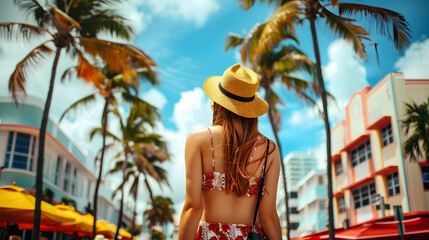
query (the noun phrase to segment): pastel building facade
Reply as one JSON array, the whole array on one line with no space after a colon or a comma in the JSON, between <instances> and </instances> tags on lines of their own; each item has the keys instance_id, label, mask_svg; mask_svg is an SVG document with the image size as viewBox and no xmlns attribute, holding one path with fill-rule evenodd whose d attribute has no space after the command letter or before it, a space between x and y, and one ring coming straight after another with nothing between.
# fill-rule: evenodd
<instances>
[{"instance_id":1,"label":"pastel building facade","mask_svg":"<svg viewBox=\"0 0 429 240\"><path fill-rule=\"evenodd\" d=\"M297 209L299 213L299 225L298 230L300 236L304 236L312 233L321 231L327 228L327 210L326 206L327 200L327 184L326 171L324 170L316 169L311 171L299 182L297 186L298 190L298 202Z\"/></svg>"},{"instance_id":2,"label":"pastel building facade","mask_svg":"<svg viewBox=\"0 0 429 240\"><path fill-rule=\"evenodd\" d=\"M289 218L291 226L291 232L290 236L294 238L299 236L299 232L298 230L300 218L298 210L298 201L299 197L297 186L300 180L304 178L309 172L317 168L317 160L314 154L310 152L290 152L283 160L285 166L287 187L289 195L289 202L288 202L290 211ZM283 189L283 181L280 176L279 183L279 187L277 201L277 209L281 223L281 226L286 226L285 205L285 197ZM285 229L283 232L285 233Z\"/></svg>"},{"instance_id":3,"label":"pastel building facade","mask_svg":"<svg viewBox=\"0 0 429 240\"><path fill-rule=\"evenodd\" d=\"M0 173L0 186L11 185L15 182L19 186L30 190L35 188L35 181L38 145L38 138L40 123L42 117L44 104L42 100L28 95L17 107L9 97L0 97L0 165L2 169ZM92 208L93 196L95 188L96 178L91 165L87 163L87 158L62 130L50 118L47 127L43 183L43 189L48 188L54 192L54 199L60 200L64 197L76 200L76 210L83 211L89 202ZM111 192L102 184L99 191L98 204L98 210L97 217L113 223L117 223L118 208L111 198ZM129 209L126 205L124 221L127 225L131 221Z\"/></svg>"},{"instance_id":4,"label":"pastel building facade","mask_svg":"<svg viewBox=\"0 0 429 240\"><path fill-rule=\"evenodd\" d=\"M336 227L343 227L345 223L352 225L384 216L394 215L393 206L402 206L403 212L429 211L429 166L428 161L422 159L417 163L404 158L401 147L403 142L407 139L400 126L405 114L405 103L421 103L429 97L429 79L404 79L403 74L394 72L387 75L373 87L366 87L354 93L345 109L345 119L332 129L332 162L335 222ZM380 203L380 198L383 198L385 203L390 205L390 209L377 209L376 205Z\"/></svg>"}]
</instances>

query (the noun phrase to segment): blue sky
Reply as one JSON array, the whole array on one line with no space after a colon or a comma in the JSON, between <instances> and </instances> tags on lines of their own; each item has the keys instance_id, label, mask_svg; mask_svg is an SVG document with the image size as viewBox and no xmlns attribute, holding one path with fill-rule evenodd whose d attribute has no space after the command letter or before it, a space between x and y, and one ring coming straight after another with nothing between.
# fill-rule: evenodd
<instances>
[{"instance_id":1,"label":"blue sky","mask_svg":"<svg viewBox=\"0 0 429 240\"><path fill-rule=\"evenodd\" d=\"M208 76L221 75L225 69L239 61L238 50L225 52L225 39L228 33L245 34L257 23L265 21L273 11L273 7L258 4L248 11L244 11L235 0L149 0L145 1L131 0L115 7L129 19L137 33L133 41L135 45L145 50L157 63L161 85L155 88L143 84L141 96L161 109L163 118L157 129L168 141L172 159L165 167L170 171L170 180L173 190L163 192L173 197L179 211L184 199L184 176L183 151L186 135L193 129L204 127L210 124L211 116L209 101L201 89L204 81ZM378 43L381 67L378 68L373 48L366 42L368 58L362 62L355 56L350 45L340 40L320 22L317 26L324 74L327 89L337 98L337 104L330 107L331 122L333 126L344 118L343 110L353 92L359 90L368 85L372 86L388 73L394 71L403 71L406 78L429 78L429 31L427 27L429 16L426 11L429 5L426 0L403 1L399 0L381 1L362 0L357 2L372 4L401 12L409 23L413 36L410 45L402 51L396 51L392 43L385 37L379 36L372 30L371 40ZM305 105L283 87L276 83L275 90L280 93L285 104L281 109L283 118L280 136L284 155L291 151L313 151L323 164L325 154L323 123L314 108ZM91 160L100 145L99 140L89 143L88 132L91 127L98 126L101 114L102 98L89 108L83 108L76 114L72 114L59 125L81 148ZM17 62L21 60L38 41L27 43L1 41L0 43L0 64L2 71L0 78L0 96L7 96L7 82ZM75 78L72 81L56 85L51 112L51 118L57 121L64 109L78 99L94 90ZM28 83L28 94L45 99L47 90L47 76L49 76L52 59L46 61L45 67L34 69L32 76ZM3 2L0 11L0 21L27 21L11 2ZM313 58L312 42L308 22L297 28L301 49ZM68 67L75 64L75 60L63 55L58 71L59 75ZM260 120L260 127L262 134L272 137L271 129L265 115ZM139 209L143 208L147 199L142 189ZM118 179L112 178L112 189L118 183ZM113 120L110 125L117 130L117 123Z\"/></svg>"}]
</instances>

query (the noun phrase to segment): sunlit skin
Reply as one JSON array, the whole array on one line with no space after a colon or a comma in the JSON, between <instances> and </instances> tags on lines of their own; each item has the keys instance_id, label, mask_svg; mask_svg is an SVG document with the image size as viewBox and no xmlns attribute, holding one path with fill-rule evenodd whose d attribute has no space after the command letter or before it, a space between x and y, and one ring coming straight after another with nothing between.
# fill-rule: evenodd
<instances>
[{"instance_id":1,"label":"sunlit skin","mask_svg":"<svg viewBox=\"0 0 429 240\"><path fill-rule=\"evenodd\" d=\"M208 129L202 129L191 132L187 138L185 150L186 178L186 197L180 220L179 236L179 240L189 240L195 238L199 221L244 224L252 224L254 211L256 205L257 197L249 197L247 196L237 197L232 193L218 190L206 191L202 191L202 173L208 173L212 171L212 165L210 135ZM281 239L281 233L279 220L276 209L277 186L278 182L280 166L280 157L278 149L271 140L267 164L266 181L265 185L266 189L260 203L257 220L261 225L265 235L269 239ZM220 172L224 172L225 165L221 147L223 142L224 137L221 126L210 126L212 132L215 156L215 169ZM252 163L248 165L249 173L256 178L260 175L264 161L264 156L266 149L266 142L265 138L261 138L257 143Z\"/></svg>"}]
</instances>

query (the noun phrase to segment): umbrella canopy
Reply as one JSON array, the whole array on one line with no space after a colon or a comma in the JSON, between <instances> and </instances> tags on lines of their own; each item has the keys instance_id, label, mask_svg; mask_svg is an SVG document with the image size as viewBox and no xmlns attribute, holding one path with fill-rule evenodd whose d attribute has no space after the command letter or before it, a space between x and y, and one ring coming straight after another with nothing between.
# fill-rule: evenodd
<instances>
[{"instance_id":1,"label":"umbrella canopy","mask_svg":"<svg viewBox=\"0 0 429 240\"><path fill-rule=\"evenodd\" d=\"M9 185L0 188L0 221L5 222L11 222L27 224L32 224L35 206L35 198L31 195L24 189L20 187L13 185ZM74 219L70 216L66 216L57 211L53 206L46 202L42 201L41 204L41 224L48 226L59 226L65 223L74 222Z\"/></svg>"},{"instance_id":2,"label":"umbrella canopy","mask_svg":"<svg viewBox=\"0 0 429 240\"><path fill-rule=\"evenodd\" d=\"M64 222L61 226L62 231L67 232L80 232L91 233L92 235L92 222L90 218L88 218L76 211L74 207L62 204L60 205L55 205L54 208L58 210L57 211L62 213L64 216L68 216L74 219L74 221L72 222Z\"/></svg>"},{"instance_id":3,"label":"umbrella canopy","mask_svg":"<svg viewBox=\"0 0 429 240\"><path fill-rule=\"evenodd\" d=\"M101 220L99 221L97 221L97 233L100 234L104 235L107 238L113 238L116 230L116 226L107 222L108 221Z\"/></svg>"}]
</instances>

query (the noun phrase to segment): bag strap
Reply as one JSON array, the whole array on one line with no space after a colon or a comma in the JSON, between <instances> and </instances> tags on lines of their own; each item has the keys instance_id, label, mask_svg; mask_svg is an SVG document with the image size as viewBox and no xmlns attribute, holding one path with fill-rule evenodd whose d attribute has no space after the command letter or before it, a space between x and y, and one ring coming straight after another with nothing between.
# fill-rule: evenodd
<instances>
[{"instance_id":1,"label":"bag strap","mask_svg":"<svg viewBox=\"0 0 429 240\"><path fill-rule=\"evenodd\" d=\"M254 227L256 221L257 215L258 210L260 202L262 195L263 188L265 183L265 178L267 159L268 158L269 146L270 142L268 138L267 139L267 146L266 153L265 162L263 166L263 173L258 191L258 197L255 210L253 219L253 223L252 226Z\"/></svg>"}]
</instances>

